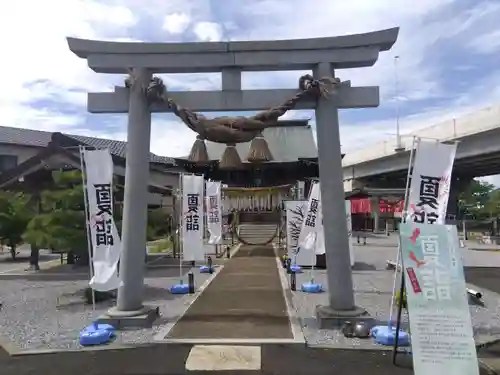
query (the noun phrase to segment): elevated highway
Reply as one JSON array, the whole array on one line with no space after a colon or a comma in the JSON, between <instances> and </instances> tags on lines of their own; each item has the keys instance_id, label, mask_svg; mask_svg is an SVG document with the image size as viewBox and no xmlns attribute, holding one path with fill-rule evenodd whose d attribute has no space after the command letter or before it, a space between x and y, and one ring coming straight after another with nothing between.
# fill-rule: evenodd
<instances>
[{"instance_id":1,"label":"elevated highway","mask_svg":"<svg viewBox=\"0 0 500 375\"><path fill-rule=\"evenodd\" d=\"M344 190L349 191L359 186L384 187L403 187L401 180L406 178L411 147L414 137L432 141L434 139L444 142L459 141L454 170L454 175L466 179L483 176L500 174L500 104L464 116L459 118L450 120L401 136L402 151L396 151L397 143L395 138L378 143L368 148L346 153L343 163Z\"/></svg>"}]
</instances>

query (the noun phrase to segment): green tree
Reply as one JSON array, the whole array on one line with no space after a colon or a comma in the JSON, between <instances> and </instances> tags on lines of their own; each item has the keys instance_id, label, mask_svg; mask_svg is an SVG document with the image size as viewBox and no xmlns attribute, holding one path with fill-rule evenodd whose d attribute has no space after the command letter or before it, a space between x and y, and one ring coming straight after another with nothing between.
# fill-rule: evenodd
<instances>
[{"instance_id":1,"label":"green tree","mask_svg":"<svg viewBox=\"0 0 500 375\"><path fill-rule=\"evenodd\" d=\"M10 247L10 252L13 259L16 259L17 251L17 246L23 242L23 235L29 223L32 219L34 215L34 211L30 204L30 196L21 192L0 191L0 239Z\"/></svg>"},{"instance_id":2,"label":"green tree","mask_svg":"<svg viewBox=\"0 0 500 375\"><path fill-rule=\"evenodd\" d=\"M82 264L88 264L88 256L84 196L80 171L55 171L52 175L54 183L53 187L41 193L41 212L30 221L23 236L24 240L39 248L45 248L68 253L68 263L74 263L74 255L78 256Z\"/></svg>"},{"instance_id":3,"label":"green tree","mask_svg":"<svg viewBox=\"0 0 500 375\"><path fill-rule=\"evenodd\" d=\"M472 215L473 218L478 219L482 219L490 217L487 206L488 202L490 199L490 194L494 191L495 187L494 185L484 182L476 180L472 180L472 181L466 190L460 194L459 203L462 214Z\"/></svg>"},{"instance_id":4,"label":"green tree","mask_svg":"<svg viewBox=\"0 0 500 375\"><path fill-rule=\"evenodd\" d=\"M489 195L488 194L488 199L485 205L485 209L488 213L490 217L494 217L496 218L500 217L500 189L496 189L492 191L491 191Z\"/></svg>"},{"instance_id":5,"label":"green tree","mask_svg":"<svg viewBox=\"0 0 500 375\"><path fill-rule=\"evenodd\" d=\"M148 240L152 240L169 236L171 235L173 223L172 220L172 216L167 212L165 208L157 208L148 210Z\"/></svg>"}]
</instances>

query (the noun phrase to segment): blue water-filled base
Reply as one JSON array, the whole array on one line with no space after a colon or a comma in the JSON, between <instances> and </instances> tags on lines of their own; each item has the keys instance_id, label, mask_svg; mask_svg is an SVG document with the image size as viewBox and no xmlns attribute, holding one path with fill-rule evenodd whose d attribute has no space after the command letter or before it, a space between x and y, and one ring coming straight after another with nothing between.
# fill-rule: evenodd
<instances>
[{"instance_id":1,"label":"blue water-filled base","mask_svg":"<svg viewBox=\"0 0 500 375\"><path fill-rule=\"evenodd\" d=\"M79 341L82 346L86 346L101 345L105 344L111 341L115 336L115 328L109 324L105 324L93 323L82 330L79 335Z\"/></svg>"},{"instance_id":2,"label":"blue water-filled base","mask_svg":"<svg viewBox=\"0 0 500 375\"><path fill-rule=\"evenodd\" d=\"M319 293L323 292L323 288L322 284L314 283L310 282L308 283L303 283L301 286L301 288L302 292L309 293Z\"/></svg>"},{"instance_id":3,"label":"blue water-filled base","mask_svg":"<svg viewBox=\"0 0 500 375\"><path fill-rule=\"evenodd\" d=\"M298 273L302 273L302 268L298 265L291 265L290 268L291 272Z\"/></svg>"},{"instance_id":4,"label":"blue water-filled base","mask_svg":"<svg viewBox=\"0 0 500 375\"><path fill-rule=\"evenodd\" d=\"M396 333L396 328L391 326L376 326L371 329L371 334L377 344L386 346L390 346L394 345ZM410 345L410 335L406 332L400 329L398 340L398 346L405 347Z\"/></svg>"},{"instance_id":5,"label":"blue water-filled base","mask_svg":"<svg viewBox=\"0 0 500 375\"><path fill-rule=\"evenodd\" d=\"M200 267L200 273L213 273L214 271L214 267L212 266L204 265Z\"/></svg>"},{"instance_id":6,"label":"blue water-filled base","mask_svg":"<svg viewBox=\"0 0 500 375\"><path fill-rule=\"evenodd\" d=\"M170 287L170 292L173 294L188 294L189 292L189 284L179 283L180 284L176 284Z\"/></svg>"}]
</instances>

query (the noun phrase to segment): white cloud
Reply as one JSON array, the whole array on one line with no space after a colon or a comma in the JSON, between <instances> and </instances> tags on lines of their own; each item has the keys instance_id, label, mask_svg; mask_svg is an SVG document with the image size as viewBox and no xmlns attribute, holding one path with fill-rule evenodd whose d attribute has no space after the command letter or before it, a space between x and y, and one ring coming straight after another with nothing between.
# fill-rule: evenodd
<instances>
[{"instance_id":1,"label":"white cloud","mask_svg":"<svg viewBox=\"0 0 500 375\"><path fill-rule=\"evenodd\" d=\"M492 104L500 102L500 74L493 74L479 84L470 88L466 93L459 95L452 101L445 106L428 109L424 112L407 115L400 118L400 127L402 135L409 134L417 130L430 127L446 121L459 118L464 115L478 111ZM391 145L395 145L396 141L396 116L379 121L365 121L354 124L351 123L341 122L341 139L344 151L352 151L369 147L378 142L385 141ZM376 109L367 109L367 111L376 111ZM485 99L485 93L489 95Z\"/></svg>"},{"instance_id":2,"label":"white cloud","mask_svg":"<svg viewBox=\"0 0 500 375\"><path fill-rule=\"evenodd\" d=\"M0 46L11 55L0 60L3 77L0 87L0 124L4 125L63 131L76 127L85 133L86 95L87 91L109 91L114 84L122 84L124 77L98 74L91 71L84 60L78 58L69 51L65 37L72 36L93 39L129 41L166 41L164 28L168 33L191 35L199 41L240 40L283 39L331 36L366 32L397 26L401 27L399 38L392 51L382 53L374 68L341 70L336 75L345 80L350 79L354 86L379 85L381 89L381 109L356 110L365 115L354 123L345 121L345 116L341 116L342 145L345 150L352 150L389 137L395 133L395 119L391 116L380 116L381 111L394 109L394 55L401 56L398 66L400 100L415 114L401 113L402 132L408 132L500 101L500 73L484 71L467 86L451 91L442 83L450 67L433 54L439 42L463 58L452 67L469 77L476 73L465 52L479 52L489 59L499 47L500 2L476 0L468 10L458 10L463 2L448 0L314 0L310 2L288 0L285 7L282 0L220 0L218 12L213 12L211 1L178 0L47 0L43 2L19 0L0 10ZM172 115L160 115L153 122L152 151L162 155L186 155L195 136ZM303 72L277 72L273 73L246 73L243 77L243 88L296 87L298 78ZM220 90L220 75L216 74L163 75L169 88L188 90ZM446 99L449 104L421 110L422 100ZM104 135L122 137L126 129L116 132L102 129ZM310 112L291 112L287 117L310 117ZM33 106L33 101L61 103L57 106L47 104ZM63 110L70 106L79 110L67 114ZM371 113L382 121L369 120ZM449 78L461 81L461 76Z\"/></svg>"},{"instance_id":3,"label":"white cloud","mask_svg":"<svg viewBox=\"0 0 500 375\"><path fill-rule=\"evenodd\" d=\"M484 54L497 53L500 49L500 30L496 30L485 35L480 35L473 39L469 45L474 50L480 53Z\"/></svg>"},{"instance_id":4,"label":"white cloud","mask_svg":"<svg viewBox=\"0 0 500 375\"><path fill-rule=\"evenodd\" d=\"M0 43L4 51L10 51L0 60L0 67L3 74L0 90L0 123L5 125L38 128L44 128L48 118L52 118L52 124L65 123L69 124L82 122L82 114L68 115L62 114L57 108L35 108L30 104L36 100L58 99L62 110L67 103L81 105L85 99L85 92L89 90L103 90L109 87L110 79L92 72L88 68L85 61L79 59L69 51L66 41L66 36L77 36L85 38L105 38L126 31L128 27L132 27L137 21L132 11L126 7L118 5L107 5L97 1L59 0L49 0L42 3L25 0L20 0L11 4L0 12Z\"/></svg>"},{"instance_id":5,"label":"white cloud","mask_svg":"<svg viewBox=\"0 0 500 375\"><path fill-rule=\"evenodd\" d=\"M500 188L500 175L495 175L497 176L487 176L476 179L483 182L486 182L494 185L495 187Z\"/></svg>"},{"instance_id":6,"label":"white cloud","mask_svg":"<svg viewBox=\"0 0 500 375\"><path fill-rule=\"evenodd\" d=\"M153 120L151 142L151 151L156 154L160 155L176 157L183 157L188 155L193 143L197 136L190 130L179 120L163 115L164 116L154 116Z\"/></svg>"},{"instance_id":7,"label":"white cloud","mask_svg":"<svg viewBox=\"0 0 500 375\"><path fill-rule=\"evenodd\" d=\"M216 42L221 40L223 31L221 26L217 23L213 22L198 22L194 27L193 31L199 40L205 42Z\"/></svg>"},{"instance_id":8,"label":"white cloud","mask_svg":"<svg viewBox=\"0 0 500 375\"><path fill-rule=\"evenodd\" d=\"M177 157L184 157L189 154L192 145L197 136L190 130L179 120L172 115L164 114L154 114L152 117L151 136L150 151L158 155ZM112 129L102 130L91 130L85 127L84 124L72 124L80 127L70 129L69 133L93 137L123 141L127 141L127 120L125 116L119 116L120 120ZM53 127L48 126L40 130L55 131L60 131L64 132L64 130L58 130L63 124L55 124Z\"/></svg>"},{"instance_id":9,"label":"white cloud","mask_svg":"<svg viewBox=\"0 0 500 375\"><path fill-rule=\"evenodd\" d=\"M166 16L165 17L163 25L163 29L167 31L172 34L180 34L184 32L189 25L191 20L189 15L185 13L173 13Z\"/></svg>"}]
</instances>

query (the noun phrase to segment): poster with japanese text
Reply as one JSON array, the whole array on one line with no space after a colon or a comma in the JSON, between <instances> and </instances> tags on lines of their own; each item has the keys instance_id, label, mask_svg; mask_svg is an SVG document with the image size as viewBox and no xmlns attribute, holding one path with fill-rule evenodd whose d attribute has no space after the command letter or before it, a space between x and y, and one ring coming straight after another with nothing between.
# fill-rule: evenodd
<instances>
[{"instance_id":1,"label":"poster with japanese text","mask_svg":"<svg viewBox=\"0 0 500 375\"><path fill-rule=\"evenodd\" d=\"M204 224L204 178L200 175L194 175L184 174L182 177L182 233L183 261L205 261L205 247L203 242Z\"/></svg>"},{"instance_id":2,"label":"poster with japanese text","mask_svg":"<svg viewBox=\"0 0 500 375\"><path fill-rule=\"evenodd\" d=\"M457 146L456 144L446 144L435 141L419 141L416 148L416 153L411 180L408 204L408 216L407 220L417 223L436 224L445 224L451 181L451 177Z\"/></svg>"},{"instance_id":3,"label":"poster with japanese text","mask_svg":"<svg viewBox=\"0 0 500 375\"><path fill-rule=\"evenodd\" d=\"M402 258L406 289L407 303L410 321L411 341L415 374L421 375L449 373L455 375L479 375L477 357L471 322L468 300L456 226L404 223L400 228Z\"/></svg>"}]
</instances>

